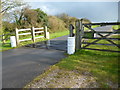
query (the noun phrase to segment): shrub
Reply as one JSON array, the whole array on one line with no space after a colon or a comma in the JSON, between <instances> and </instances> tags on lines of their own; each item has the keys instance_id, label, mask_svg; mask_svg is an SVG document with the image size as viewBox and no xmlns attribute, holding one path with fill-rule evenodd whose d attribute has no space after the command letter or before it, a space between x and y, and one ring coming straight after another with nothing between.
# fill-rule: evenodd
<instances>
[{"instance_id":1,"label":"shrub","mask_svg":"<svg viewBox=\"0 0 120 90\"><path fill-rule=\"evenodd\" d=\"M55 16L48 16L48 26L50 30L50 32L54 32L61 31L66 29L65 26L65 25L64 21L63 21Z\"/></svg>"}]
</instances>

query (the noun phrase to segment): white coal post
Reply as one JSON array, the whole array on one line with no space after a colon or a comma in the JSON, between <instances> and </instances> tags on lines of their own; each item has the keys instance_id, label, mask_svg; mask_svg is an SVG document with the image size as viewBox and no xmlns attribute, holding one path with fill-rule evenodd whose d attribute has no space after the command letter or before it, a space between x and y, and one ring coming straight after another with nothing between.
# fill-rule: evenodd
<instances>
[{"instance_id":1,"label":"white coal post","mask_svg":"<svg viewBox=\"0 0 120 90\"><path fill-rule=\"evenodd\" d=\"M46 32L46 38L49 39L50 39L50 35L49 32Z\"/></svg>"},{"instance_id":2,"label":"white coal post","mask_svg":"<svg viewBox=\"0 0 120 90\"><path fill-rule=\"evenodd\" d=\"M10 36L11 46L12 47L16 47L16 40L15 36Z\"/></svg>"},{"instance_id":3,"label":"white coal post","mask_svg":"<svg viewBox=\"0 0 120 90\"><path fill-rule=\"evenodd\" d=\"M75 37L68 37L67 44L67 53L70 54L74 54L75 50Z\"/></svg>"},{"instance_id":4,"label":"white coal post","mask_svg":"<svg viewBox=\"0 0 120 90\"><path fill-rule=\"evenodd\" d=\"M97 38L98 34L97 36L97 33L94 33L94 38Z\"/></svg>"}]
</instances>

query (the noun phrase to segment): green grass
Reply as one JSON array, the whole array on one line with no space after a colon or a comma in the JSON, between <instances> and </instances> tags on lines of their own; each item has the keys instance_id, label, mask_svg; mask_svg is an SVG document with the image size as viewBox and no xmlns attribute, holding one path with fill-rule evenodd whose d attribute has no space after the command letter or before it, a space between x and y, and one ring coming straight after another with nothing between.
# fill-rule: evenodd
<instances>
[{"instance_id":1,"label":"green grass","mask_svg":"<svg viewBox=\"0 0 120 90\"><path fill-rule=\"evenodd\" d=\"M116 84L118 83L118 53L104 52L99 51L85 50L81 50L77 51L74 55L71 55L64 59L60 62L57 64L55 65L62 69L71 70L75 70L79 72L81 74L85 72L89 72L91 73L93 77L95 77L101 88L104 88L105 86L105 85L109 87L110 86L106 84L109 82L113 82L111 83Z\"/></svg>"},{"instance_id":2,"label":"green grass","mask_svg":"<svg viewBox=\"0 0 120 90\"><path fill-rule=\"evenodd\" d=\"M4 44L6 45L1 45L0 47L0 51L5 51L6 50L13 49L10 44Z\"/></svg>"},{"instance_id":3,"label":"green grass","mask_svg":"<svg viewBox=\"0 0 120 90\"><path fill-rule=\"evenodd\" d=\"M100 25L92 25L91 28L95 28L100 27ZM84 27L84 30L90 30L88 28Z\"/></svg>"},{"instance_id":4,"label":"green grass","mask_svg":"<svg viewBox=\"0 0 120 90\"><path fill-rule=\"evenodd\" d=\"M120 25L116 25L112 26L113 29L116 30L120 29Z\"/></svg>"},{"instance_id":5,"label":"green grass","mask_svg":"<svg viewBox=\"0 0 120 90\"><path fill-rule=\"evenodd\" d=\"M75 54L71 55L68 55L68 57L63 59L58 63L50 67L50 69L49 69L44 73L33 80L30 84L32 84L36 82L37 82L44 77L50 72L56 68L57 70L57 68L68 71L68 70L71 71L76 71L80 74L78 75L83 75L84 72L87 72L92 73L90 75L95 78L96 82L99 84L99 88L111 88L111 86L118 84L118 72L119 68L118 63L118 59L120 55L120 53L110 52L97 51L91 50L78 50ZM113 46L104 46L94 45L94 47L92 46L89 47L103 49L118 50L118 48ZM105 40L101 40L103 41L99 41L102 42L106 42ZM111 85L107 84L109 83L113 84ZM117 36L113 36L111 37L115 37Z\"/></svg>"},{"instance_id":6,"label":"green grass","mask_svg":"<svg viewBox=\"0 0 120 90\"><path fill-rule=\"evenodd\" d=\"M66 30L64 31L52 33L50 35L50 39L56 38L59 37L66 35L70 34L69 33L69 30Z\"/></svg>"},{"instance_id":7,"label":"green grass","mask_svg":"<svg viewBox=\"0 0 120 90\"><path fill-rule=\"evenodd\" d=\"M97 51L91 50L78 50L74 55L70 55L66 58L61 61L57 64L55 65L62 69L71 70L76 70L82 74L83 73L86 71L91 73L96 79L98 83L99 83L101 88L110 87L107 83L110 82L114 83L112 84L117 84L118 82L118 59L120 55L120 53L110 52ZM120 47L119 50L117 47L113 46L108 46L102 45L104 46L100 45L102 46L97 45L93 45L88 47L91 48L104 49L115 50L120 51ZM103 41L99 41L102 42L106 42L105 40L101 40ZM117 41L116 43L118 43Z\"/></svg>"},{"instance_id":8,"label":"green grass","mask_svg":"<svg viewBox=\"0 0 120 90\"><path fill-rule=\"evenodd\" d=\"M51 39L62 36L67 35L69 34L69 30L65 30L63 31L52 33L50 33L50 39ZM10 44L5 44L0 46L0 51L5 51L6 50L13 49ZM17 48L21 46L33 43L33 41L29 41L31 40L27 41L21 42L19 46L17 47L15 48ZM36 42L44 41L48 39L42 38L40 39L36 39ZM28 36L26 37L22 37L22 39L27 39L31 37L32 36ZM6 42L6 43L10 43L10 40L9 40L7 41ZM41 35L36 35L36 37L39 37ZM21 38L20 37L20 39L21 39ZM1 43L1 42L0 41L0 43Z\"/></svg>"}]
</instances>

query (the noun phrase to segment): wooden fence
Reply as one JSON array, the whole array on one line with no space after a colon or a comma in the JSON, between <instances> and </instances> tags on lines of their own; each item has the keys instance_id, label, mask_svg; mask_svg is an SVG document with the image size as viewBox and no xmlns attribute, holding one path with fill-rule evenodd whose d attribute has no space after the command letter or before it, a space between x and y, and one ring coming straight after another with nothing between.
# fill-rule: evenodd
<instances>
[{"instance_id":1,"label":"wooden fence","mask_svg":"<svg viewBox=\"0 0 120 90\"><path fill-rule=\"evenodd\" d=\"M6 41L10 40L10 36L13 35L15 35L15 32L10 32L12 33L9 33L1 35L0 34L1 42L3 45L6 44L10 44L10 41L9 43Z\"/></svg>"},{"instance_id":2,"label":"wooden fence","mask_svg":"<svg viewBox=\"0 0 120 90\"><path fill-rule=\"evenodd\" d=\"M119 34L120 32L120 30L108 31L104 32L106 31L97 31L90 27L93 25L98 25L102 26L109 25L120 25L120 22L112 23L96 23L84 24L83 25L82 20L77 20L75 24L76 33L75 34L75 48L76 50L83 49L95 50L104 51L116 52L120 52L120 51L108 50L102 49L88 48L88 46L93 45L113 45L119 48L120 48L120 45L113 42L113 40L120 40L120 38L110 38L109 36L113 35L114 34ZM112 44L105 44L95 43L101 40L104 40L102 39L106 40ZM83 42L86 40L84 39L93 39L95 40L90 43L88 42ZM84 27L88 28L90 31L86 31L85 32ZM70 31L73 31L74 27L73 29L71 24L70 26L71 28L70 27ZM98 35L96 38L95 35ZM86 45L83 45L84 44Z\"/></svg>"},{"instance_id":3,"label":"wooden fence","mask_svg":"<svg viewBox=\"0 0 120 90\"><path fill-rule=\"evenodd\" d=\"M33 28L23 29L18 29L16 28L15 32L17 45L19 45L20 42L24 41L33 40L31 41L35 42L35 39L40 38L41 38L45 37L46 39L47 31L47 26L39 28L37 28L31 27ZM32 37L33 38L23 39L18 38L22 35L22 36L25 35L23 36L27 35L31 35ZM41 33L45 34L42 36L42 35L38 37L36 37L36 34L43 34ZM19 32L24 32L22 31L29 31L26 33L21 33Z\"/></svg>"},{"instance_id":4,"label":"wooden fence","mask_svg":"<svg viewBox=\"0 0 120 90\"><path fill-rule=\"evenodd\" d=\"M17 29L16 27L15 32L13 32L6 34L0 35L0 39L2 40L0 40L2 44L9 44L11 43L6 41L10 40L10 36L12 36L12 35L16 37L16 42L18 46L20 42L25 41L32 40L34 43L36 39L39 38L43 38L43 37L47 38L47 26L44 27L38 28L31 27L33 28L23 29ZM24 35L29 35L33 38L21 39L20 40L20 36L26 36ZM41 35L36 37L36 34L41 34ZM24 32L26 33L23 33Z\"/></svg>"}]
</instances>

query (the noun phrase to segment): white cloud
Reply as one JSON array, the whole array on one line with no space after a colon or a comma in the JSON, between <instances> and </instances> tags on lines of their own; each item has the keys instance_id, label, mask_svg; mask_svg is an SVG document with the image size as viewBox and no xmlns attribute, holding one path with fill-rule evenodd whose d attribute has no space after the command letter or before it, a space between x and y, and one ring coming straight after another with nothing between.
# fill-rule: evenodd
<instances>
[{"instance_id":1,"label":"white cloud","mask_svg":"<svg viewBox=\"0 0 120 90\"><path fill-rule=\"evenodd\" d=\"M49 14L53 13L54 12L56 11L52 9L51 11L50 8L46 7L48 6L43 5L39 7L45 12Z\"/></svg>"},{"instance_id":2,"label":"white cloud","mask_svg":"<svg viewBox=\"0 0 120 90\"><path fill-rule=\"evenodd\" d=\"M55 14L60 12L58 12L59 10L58 9L53 7L54 6L46 5L41 5L40 8L45 12L50 15L55 15Z\"/></svg>"},{"instance_id":3,"label":"white cloud","mask_svg":"<svg viewBox=\"0 0 120 90\"><path fill-rule=\"evenodd\" d=\"M120 0L23 0L26 2L118 2Z\"/></svg>"}]
</instances>

